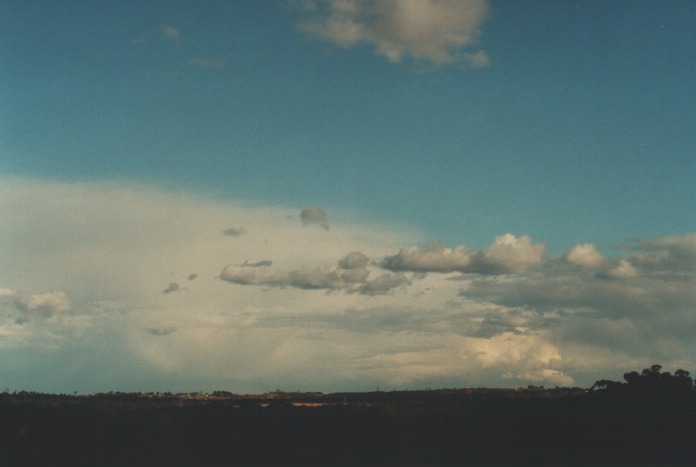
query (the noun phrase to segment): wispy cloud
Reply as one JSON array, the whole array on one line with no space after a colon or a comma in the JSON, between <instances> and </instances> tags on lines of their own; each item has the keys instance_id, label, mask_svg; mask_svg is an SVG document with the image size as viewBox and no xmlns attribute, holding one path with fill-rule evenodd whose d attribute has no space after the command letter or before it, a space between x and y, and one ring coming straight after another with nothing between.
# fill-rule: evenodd
<instances>
[{"instance_id":1,"label":"wispy cloud","mask_svg":"<svg viewBox=\"0 0 696 467\"><path fill-rule=\"evenodd\" d=\"M188 60L188 64L193 67L202 69L221 70L225 69L225 64L224 60L217 59L213 58L205 58L193 57Z\"/></svg>"},{"instance_id":2,"label":"wispy cloud","mask_svg":"<svg viewBox=\"0 0 696 467\"><path fill-rule=\"evenodd\" d=\"M179 30L176 28L170 25L164 25L161 31L164 38L171 41L177 41L181 38L181 34Z\"/></svg>"},{"instance_id":3,"label":"wispy cloud","mask_svg":"<svg viewBox=\"0 0 696 467\"><path fill-rule=\"evenodd\" d=\"M176 27L169 25L164 25L158 29L151 29L136 37L130 41L135 45L144 45L149 43L153 38L173 42L179 41L181 37L181 32Z\"/></svg>"},{"instance_id":4,"label":"wispy cloud","mask_svg":"<svg viewBox=\"0 0 696 467\"><path fill-rule=\"evenodd\" d=\"M294 3L308 16L299 23L299 29L310 35L346 48L363 43L372 44L376 52L392 62L399 62L409 58L419 61L427 61L437 66L464 62L475 68L488 67L489 61L487 54L482 50L470 50L477 45L481 28L490 11L486 0L328 0L324 1Z\"/></svg>"}]
</instances>

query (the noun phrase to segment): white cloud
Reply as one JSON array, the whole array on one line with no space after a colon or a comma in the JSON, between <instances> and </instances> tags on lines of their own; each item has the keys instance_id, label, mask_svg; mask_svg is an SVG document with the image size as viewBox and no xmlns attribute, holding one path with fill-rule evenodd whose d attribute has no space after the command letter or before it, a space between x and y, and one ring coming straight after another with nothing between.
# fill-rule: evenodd
<instances>
[{"instance_id":1,"label":"white cloud","mask_svg":"<svg viewBox=\"0 0 696 467\"><path fill-rule=\"evenodd\" d=\"M569 263L577 266L589 268L598 268L604 265L606 262L594 244L577 244L564 255L565 260Z\"/></svg>"},{"instance_id":2,"label":"white cloud","mask_svg":"<svg viewBox=\"0 0 696 467\"><path fill-rule=\"evenodd\" d=\"M628 279L637 277L639 272L630 262L624 259L621 259L618 264L618 265L606 271L606 276L617 279Z\"/></svg>"},{"instance_id":3,"label":"white cloud","mask_svg":"<svg viewBox=\"0 0 696 467\"><path fill-rule=\"evenodd\" d=\"M639 241L629 257L597 260L593 248L576 249L577 259L596 258L588 263L592 268L569 267L571 256L566 253L565 262L548 262L530 272L509 277L472 281L462 293L464 297L478 301L486 301L509 310L528 310L532 313L524 316L524 322L516 324L530 330L545 331L548 341L558 343L563 360L578 374L588 373L592 367L618 367L621 360L626 365L645 365L645 361L660 361L669 366L687 366L696 364L690 355L696 349L690 337L696 330L696 319L693 315L693 305L696 301L696 256L689 259L692 235L681 238L671 237ZM672 252L676 250L684 254L678 260ZM509 321L508 315L503 315L500 325ZM674 249L664 254L666 246Z\"/></svg>"},{"instance_id":4,"label":"white cloud","mask_svg":"<svg viewBox=\"0 0 696 467\"><path fill-rule=\"evenodd\" d=\"M408 57L417 60L425 60L437 65L466 62L475 69L489 65L489 59L484 51L468 52L463 49L473 47L477 44L481 29L490 9L486 0L330 0L302 4L308 17L298 25L302 31L319 38L346 48L362 43L373 44L377 53L384 56L391 62L399 62Z\"/></svg>"},{"instance_id":5,"label":"white cloud","mask_svg":"<svg viewBox=\"0 0 696 467\"><path fill-rule=\"evenodd\" d=\"M447 248L439 244L431 243L422 248L413 246L401 249L397 255L385 257L381 265L387 269L395 271L436 272L446 273L451 272L490 274L498 274L524 271L527 267L540 264L546 251L546 247L542 244L533 244L531 238L525 235L518 237L511 234L506 234L497 237L493 243L480 252L473 251L464 246L459 246L453 249Z\"/></svg>"},{"instance_id":6,"label":"white cloud","mask_svg":"<svg viewBox=\"0 0 696 467\"><path fill-rule=\"evenodd\" d=\"M522 272L530 266L540 264L546 252L546 246L542 244L533 244L531 238L525 234L519 237L509 234L497 236L494 243L485 248L482 255L480 263L480 272L489 272L493 273L506 272Z\"/></svg>"},{"instance_id":7,"label":"white cloud","mask_svg":"<svg viewBox=\"0 0 696 467\"><path fill-rule=\"evenodd\" d=\"M444 273L456 271L465 271L469 269L476 260L476 252L462 246L451 249L436 243L429 243L425 247L421 248L414 246L402 248L397 255L386 257L381 264L384 268L396 271L435 272L440 272Z\"/></svg>"}]
</instances>

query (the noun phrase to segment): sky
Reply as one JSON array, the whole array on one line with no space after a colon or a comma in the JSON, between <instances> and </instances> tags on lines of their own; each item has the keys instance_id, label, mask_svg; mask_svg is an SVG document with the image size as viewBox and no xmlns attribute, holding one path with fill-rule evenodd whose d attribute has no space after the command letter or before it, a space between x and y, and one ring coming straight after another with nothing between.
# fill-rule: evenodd
<instances>
[{"instance_id":1,"label":"sky","mask_svg":"<svg viewBox=\"0 0 696 467\"><path fill-rule=\"evenodd\" d=\"M360 391L457 387L588 386L659 362L667 371L696 370L696 138L696 6L692 1L504 1L489 0L90 1L0 1L0 388L87 394L106 391Z\"/></svg>"}]
</instances>

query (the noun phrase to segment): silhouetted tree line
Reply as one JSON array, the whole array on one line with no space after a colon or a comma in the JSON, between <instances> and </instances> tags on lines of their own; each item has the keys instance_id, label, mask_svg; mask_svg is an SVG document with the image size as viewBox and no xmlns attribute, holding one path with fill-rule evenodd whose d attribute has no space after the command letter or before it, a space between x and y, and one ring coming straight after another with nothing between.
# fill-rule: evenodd
<instances>
[{"instance_id":1,"label":"silhouetted tree line","mask_svg":"<svg viewBox=\"0 0 696 467\"><path fill-rule=\"evenodd\" d=\"M696 465L696 390L689 373L681 369L670 375L657 364L643 371L625 373L623 382L600 380L588 391L577 388L547 390L477 389L320 394L275 392L254 396L239 396L221 391L214 393L219 399L191 394L110 392L86 396L50 395L21 391L0 393L0 466L187 466L242 465L246 466L405 465L549 465ZM297 401L327 402L323 405L292 405Z\"/></svg>"},{"instance_id":2,"label":"silhouetted tree line","mask_svg":"<svg viewBox=\"0 0 696 467\"><path fill-rule=\"evenodd\" d=\"M614 381L605 379L596 381L590 390L602 393L639 397L667 398L682 397L691 397L696 395L693 379L688 371L681 369L676 370L674 374L662 371L662 365L654 364L649 368L643 369L641 373L634 371L624 373L623 378L625 382Z\"/></svg>"}]
</instances>

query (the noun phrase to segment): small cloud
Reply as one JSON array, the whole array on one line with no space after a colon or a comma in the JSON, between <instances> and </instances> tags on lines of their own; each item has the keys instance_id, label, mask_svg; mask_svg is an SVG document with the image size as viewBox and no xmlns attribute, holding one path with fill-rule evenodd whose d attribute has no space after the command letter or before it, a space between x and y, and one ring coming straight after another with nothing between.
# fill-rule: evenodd
<instances>
[{"instance_id":1,"label":"small cloud","mask_svg":"<svg viewBox=\"0 0 696 467\"><path fill-rule=\"evenodd\" d=\"M176 41L180 39L181 35L180 31L172 26L166 25L162 27L162 33L163 35L167 40Z\"/></svg>"},{"instance_id":2,"label":"small cloud","mask_svg":"<svg viewBox=\"0 0 696 467\"><path fill-rule=\"evenodd\" d=\"M178 328L171 326L169 327L160 327L162 328L151 327L147 328L148 333L149 333L154 336L166 336L175 332Z\"/></svg>"},{"instance_id":3,"label":"small cloud","mask_svg":"<svg viewBox=\"0 0 696 467\"><path fill-rule=\"evenodd\" d=\"M247 260L240 266L243 267L267 267L272 265L272 261L268 260Z\"/></svg>"},{"instance_id":4,"label":"small cloud","mask_svg":"<svg viewBox=\"0 0 696 467\"><path fill-rule=\"evenodd\" d=\"M605 262L605 260L594 244L589 243L587 244L577 244L567 252L564 256L565 261L573 265L588 268L597 268L603 266Z\"/></svg>"},{"instance_id":5,"label":"small cloud","mask_svg":"<svg viewBox=\"0 0 696 467\"><path fill-rule=\"evenodd\" d=\"M242 235L246 233L246 230L243 228L230 227L228 228L223 230L223 234L228 236L237 237Z\"/></svg>"},{"instance_id":6,"label":"small cloud","mask_svg":"<svg viewBox=\"0 0 696 467\"><path fill-rule=\"evenodd\" d=\"M463 54L464 60L468 62L470 67L476 69L485 68L490 66L490 60L487 54L483 51L479 51L478 53L472 54L467 53Z\"/></svg>"},{"instance_id":7,"label":"small cloud","mask_svg":"<svg viewBox=\"0 0 696 467\"><path fill-rule=\"evenodd\" d=\"M639 273L638 269L625 259L621 259L616 267L613 268L606 271L606 276L613 279L631 279L637 277Z\"/></svg>"},{"instance_id":8,"label":"small cloud","mask_svg":"<svg viewBox=\"0 0 696 467\"><path fill-rule=\"evenodd\" d=\"M495 238L494 243L485 248L482 254L481 259L476 272L493 274L506 273L515 273L524 271L530 266L540 264L546 252L546 246L543 244L533 244L530 236L524 235L517 237L512 234L508 233Z\"/></svg>"},{"instance_id":9,"label":"small cloud","mask_svg":"<svg viewBox=\"0 0 696 467\"><path fill-rule=\"evenodd\" d=\"M225 66L225 62L222 60L210 58L203 58L193 57L188 60L188 64L193 67L203 69L223 70Z\"/></svg>"},{"instance_id":10,"label":"small cloud","mask_svg":"<svg viewBox=\"0 0 696 467\"><path fill-rule=\"evenodd\" d=\"M310 205L302 209L301 214L301 220L305 226L314 224L321 226L328 231L329 227L327 221L327 215L325 211L319 207L314 205Z\"/></svg>"},{"instance_id":11,"label":"small cloud","mask_svg":"<svg viewBox=\"0 0 696 467\"><path fill-rule=\"evenodd\" d=\"M163 293L166 294L178 291L180 288L179 284L173 282L169 284L169 285L164 291L163 289Z\"/></svg>"}]
</instances>

